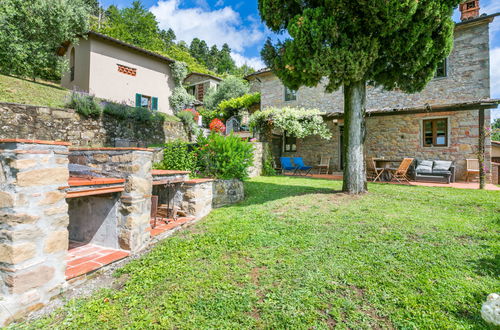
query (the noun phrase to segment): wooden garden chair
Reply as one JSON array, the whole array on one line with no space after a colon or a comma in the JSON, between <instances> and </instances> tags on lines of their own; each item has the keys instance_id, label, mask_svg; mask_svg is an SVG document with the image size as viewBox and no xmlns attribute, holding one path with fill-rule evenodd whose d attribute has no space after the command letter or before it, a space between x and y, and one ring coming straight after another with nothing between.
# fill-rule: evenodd
<instances>
[{"instance_id":1,"label":"wooden garden chair","mask_svg":"<svg viewBox=\"0 0 500 330\"><path fill-rule=\"evenodd\" d=\"M470 178L470 177L474 177L479 176L479 160L477 159L466 159L467 167L466 178L466 182L469 182Z\"/></svg>"},{"instance_id":2,"label":"wooden garden chair","mask_svg":"<svg viewBox=\"0 0 500 330\"><path fill-rule=\"evenodd\" d=\"M321 155L320 162L316 167L318 168L318 174L322 174L323 169L326 172L323 174L327 174L329 173L329 169L331 157L327 156Z\"/></svg>"},{"instance_id":3,"label":"wooden garden chair","mask_svg":"<svg viewBox=\"0 0 500 330\"><path fill-rule=\"evenodd\" d=\"M385 168L378 168L377 169L375 160L372 158L367 158L366 164L367 172L367 179L373 182L376 182L377 180L382 181L381 177L385 170Z\"/></svg>"},{"instance_id":4,"label":"wooden garden chair","mask_svg":"<svg viewBox=\"0 0 500 330\"><path fill-rule=\"evenodd\" d=\"M396 181L400 183L405 183L410 184L409 179L408 172L410 167L414 160L413 158L404 158L397 169L393 170L392 171L392 176L391 181Z\"/></svg>"}]
</instances>

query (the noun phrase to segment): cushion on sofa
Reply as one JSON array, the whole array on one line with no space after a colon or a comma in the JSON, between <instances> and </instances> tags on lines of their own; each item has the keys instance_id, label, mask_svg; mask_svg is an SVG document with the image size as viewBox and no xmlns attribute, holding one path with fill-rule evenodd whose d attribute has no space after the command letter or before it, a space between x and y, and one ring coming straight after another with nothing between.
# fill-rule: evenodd
<instances>
[{"instance_id":1,"label":"cushion on sofa","mask_svg":"<svg viewBox=\"0 0 500 330\"><path fill-rule=\"evenodd\" d=\"M452 166L452 161L446 161L436 160L435 162L434 160L433 171L449 171L451 166Z\"/></svg>"},{"instance_id":2,"label":"cushion on sofa","mask_svg":"<svg viewBox=\"0 0 500 330\"><path fill-rule=\"evenodd\" d=\"M416 171L416 173L424 174L428 174L432 173L432 171L433 161L423 160L418 162L418 165L415 171Z\"/></svg>"}]
</instances>

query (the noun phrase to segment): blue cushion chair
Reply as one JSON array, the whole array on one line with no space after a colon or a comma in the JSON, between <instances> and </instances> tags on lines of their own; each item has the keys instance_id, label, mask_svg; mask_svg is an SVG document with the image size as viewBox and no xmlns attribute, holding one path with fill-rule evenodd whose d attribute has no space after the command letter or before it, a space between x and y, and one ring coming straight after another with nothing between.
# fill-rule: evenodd
<instances>
[{"instance_id":1,"label":"blue cushion chair","mask_svg":"<svg viewBox=\"0 0 500 330\"><path fill-rule=\"evenodd\" d=\"M313 167L311 166L306 166L303 161L302 157L293 157L293 162L297 167L297 172L299 175L302 171L304 174L304 175L308 175L311 171Z\"/></svg>"},{"instance_id":2,"label":"blue cushion chair","mask_svg":"<svg viewBox=\"0 0 500 330\"><path fill-rule=\"evenodd\" d=\"M282 174L283 174L287 171L292 171L293 173L293 175L295 175L298 169L298 167L292 164L291 158L289 157L280 157L281 167Z\"/></svg>"}]
</instances>

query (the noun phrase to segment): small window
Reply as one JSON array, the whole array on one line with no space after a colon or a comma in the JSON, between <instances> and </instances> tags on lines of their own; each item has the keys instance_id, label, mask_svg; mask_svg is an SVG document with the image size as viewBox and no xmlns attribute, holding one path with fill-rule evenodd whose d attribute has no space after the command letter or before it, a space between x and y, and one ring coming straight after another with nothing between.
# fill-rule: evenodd
<instances>
[{"instance_id":1,"label":"small window","mask_svg":"<svg viewBox=\"0 0 500 330\"><path fill-rule=\"evenodd\" d=\"M145 108L151 109L152 103L152 98L149 96L141 95L141 102L140 107Z\"/></svg>"},{"instance_id":2,"label":"small window","mask_svg":"<svg viewBox=\"0 0 500 330\"><path fill-rule=\"evenodd\" d=\"M290 136L285 133L284 146L284 152L296 152L297 150L297 138L292 136Z\"/></svg>"},{"instance_id":3,"label":"small window","mask_svg":"<svg viewBox=\"0 0 500 330\"><path fill-rule=\"evenodd\" d=\"M435 78L440 78L447 77L447 59L445 59L440 63L439 63L436 71Z\"/></svg>"},{"instance_id":4,"label":"small window","mask_svg":"<svg viewBox=\"0 0 500 330\"><path fill-rule=\"evenodd\" d=\"M135 106L137 107L146 108L150 110L158 110L158 98L145 95L144 95L137 93L136 95Z\"/></svg>"},{"instance_id":5,"label":"small window","mask_svg":"<svg viewBox=\"0 0 500 330\"><path fill-rule=\"evenodd\" d=\"M448 145L448 122L446 118L439 119L423 120L423 143L424 147L440 146L440 147Z\"/></svg>"},{"instance_id":6,"label":"small window","mask_svg":"<svg viewBox=\"0 0 500 330\"><path fill-rule=\"evenodd\" d=\"M284 95L285 101L293 101L297 99L297 94L296 96L297 91L295 90L293 90L287 87L285 87Z\"/></svg>"},{"instance_id":7,"label":"small window","mask_svg":"<svg viewBox=\"0 0 500 330\"><path fill-rule=\"evenodd\" d=\"M190 86L186 88L186 89L188 93L189 94L194 96L195 94L195 86Z\"/></svg>"},{"instance_id":8,"label":"small window","mask_svg":"<svg viewBox=\"0 0 500 330\"><path fill-rule=\"evenodd\" d=\"M136 68L132 68L124 65L118 64L117 63L118 71L119 72L128 75L132 76L136 76L137 72L137 70Z\"/></svg>"}]
</instances>

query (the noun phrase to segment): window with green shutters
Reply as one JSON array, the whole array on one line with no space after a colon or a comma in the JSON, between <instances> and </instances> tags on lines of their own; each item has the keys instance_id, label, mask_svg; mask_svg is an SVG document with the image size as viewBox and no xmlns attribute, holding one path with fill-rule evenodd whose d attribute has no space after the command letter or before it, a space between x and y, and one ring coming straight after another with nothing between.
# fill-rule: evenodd
<instances>
[{"instance_id":1,"label":"window with green shutters","mask_svg":"<svg viewBox=\"0 0 500 330\"><path fill-rule=\"evenodd\" d=\"M153 97L136 93L135 107L139 107L146 108L152 110L158 110L158 99L157 97Z\"/></svg>"}]
</instances>

